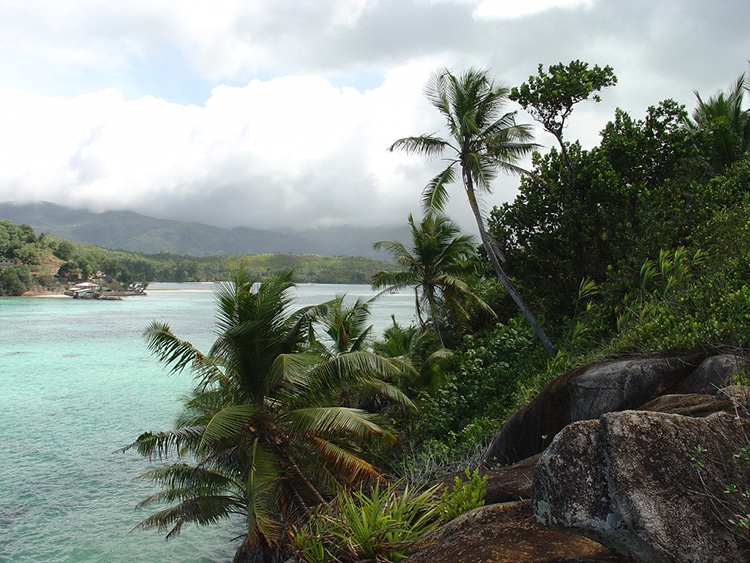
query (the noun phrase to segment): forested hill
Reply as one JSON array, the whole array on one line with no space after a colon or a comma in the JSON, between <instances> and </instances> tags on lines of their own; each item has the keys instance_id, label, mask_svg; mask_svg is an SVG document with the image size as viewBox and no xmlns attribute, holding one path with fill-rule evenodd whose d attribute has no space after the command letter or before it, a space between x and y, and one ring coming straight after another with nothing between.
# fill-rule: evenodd
<instances>
[{"instance_id":1,"label":"forested hill","mask_svg":"<svg viewBox=\"0 0 750 563\"><path fill-rule=\"evenodd\" d=\"M294 232L280 232L247 228L224 229L199 223L157 219L128 211L113 211L98 213L67 208L50 203L15 204L0 202L0 219L7 219L14 223L30 225L37 233L45 233L76 242L146 254L168 253L189 256L244 255L273 253L292 254L315 254L325 256L360 256L381 259L389 259L384 253L373 250L373 243L380 240L408 240L408 228L404 226L388 228L370 228L340 227Z\"/></svg>"},{"instance_id":2,"label":"forested hill","mask_svg":"<svg viewBox=\"0 0 750 563\"><path fill-rule=\"evenodd\" d=\"M292 270L295 282L306 283L368 284L377 272L394 268L395 264L364 257L346 256L335 257L306 254L217 255L208 257L184 256L164 253L149 255L120 250L113 250L82 243L76 243L43 233L38 234L27 224L17 225L8 220L0 219L0 295L21 295L25 293L58 293L68 284L88 279L93 275L105 279L112 289L135 282L168 281L174 282L227 280L241 263L255 279L265 279L279 272Z\"/></svg>"}]
</instances>

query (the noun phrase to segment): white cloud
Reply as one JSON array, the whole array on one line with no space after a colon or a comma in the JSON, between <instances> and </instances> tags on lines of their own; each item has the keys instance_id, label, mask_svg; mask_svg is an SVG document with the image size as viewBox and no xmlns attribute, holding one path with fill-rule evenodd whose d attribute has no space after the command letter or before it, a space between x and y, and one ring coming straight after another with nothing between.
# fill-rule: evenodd
<instances>
[{"instance_id":1,"label":"white cloud","mask_svg":"<svg viewBox=\"0 0 750 563\"><path fill-rule=\"evenodd\" d=\"M479 18L496 19L516 19L531 16L555 9L564 9L569 10L581 8L589 8L593 6L597 0L526 0L522 1L510 0L480 0L476 6L474 13L475 17Z\"/></svg>"},{"instance_id":2,"label":"white cloud","mask_svg":"<svg viewBox=\"0 0 750 563\"><path fill-rule=\"evenodd\" d=\"M219 224L273 227L285 223L300 227L353 222L365 225L403 222L407 213L397 217L393 207L404 208L420 191L413 178L426 164L386 152L391 142L419 126L415 121L429 112L420 91L433 65L413 64L393 71L379 88L363 92L335 87L323 78L312 76L283 77L265 81L254 80L244 87L218 86L203 107L174 104L150 97L128 102L115 90L60 100L13 92L0 94L0 103L18 110L1 116L0 126L5 133L1 149L8 159L0 171L0 200L27 201L45 199L102 210L123 207L167 217L171 208L188 207L190 200L200 201L189 218Z\"/></svg>"},{"instance_id":3,"label":"white cloud","mask_svg":"<svg viewBox=\"0 0 750 563\"><path fill-rule=\"evenodd\" d=\"M287 227L327 224L403 223L408 212L418 212L421 189L444 162L386 151L401 136L442 131L441 119L421 94L429 73L438 68L484 67L505 84L518 84L536 71L536 66L579 59L614 67L620 84L604 93L602 104L582 103L573 114L567 136L591 147L618 105L640 118L648 106L670 96L690 106L694 89L709 95L729 85L746 68L750 42L746 29L750 6L743 0L710 4L697 0L664 4L649 1L541 0L514 3L497 0L392 0L272 1L134 0L128 3L93 0L4 0L0 8L0 200L44 200L96 209L128 208L160 217L197 220L228 226ZM514 197L517 178L500 178L487 207ZM460 190L448 211L466 227L472 222Z\"/></svg>"},{"instance_id":4,"label":"white cloud","mask_svg":"<svg viewBox=\"0 0 750 563\"><path fill-rule=\"evenodd\" d=\"M469 0L427 0L432 4L454 4L471 7L474 18L485 19L512 20L535 15L552 10L561 9L569 10L593 7L598 0Z\"/></svg>"}]
</instances>

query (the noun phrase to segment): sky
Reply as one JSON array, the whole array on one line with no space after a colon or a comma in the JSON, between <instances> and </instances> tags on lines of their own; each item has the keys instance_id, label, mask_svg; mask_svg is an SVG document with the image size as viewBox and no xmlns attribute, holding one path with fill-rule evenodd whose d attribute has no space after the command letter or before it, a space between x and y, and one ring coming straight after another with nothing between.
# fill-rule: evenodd
<instances>
[{"instance_id":1,"label":"sky","mask_svg":"<svg viewBox=\"0 0 750 563\"><path fill-rule=\"evenodd\" d=\"M743 0L302 0L0 0L0 202L48 202L95 211L127 209L158 218L194 221L228 228L297 229L344 225L373 226L405 224L409 212L419 216L421 190L445 161L386 150L394 141L405 136L444 132L442 119L423 94L431 73L446 68L457 73L470 67L484 68L498 83L516 87L538 68L577 59L613 68L619 84L602 92L602 103L584 102L575 108L565 137L591 147L598 143L599 133L619 107L639 119L649 106L671 97L693 110L696 90L705 98L729 87L742 72L750 71L750 2ZM484 211L516 197L519 179L500 176L483 202ZM469 232L473 221L464 194L458 184L453 190L447 214ZM536 139L546 151L554 140L540 130ZM532 124L531 117L519 110L517 121Z\"/></svg>"}]
</instances>

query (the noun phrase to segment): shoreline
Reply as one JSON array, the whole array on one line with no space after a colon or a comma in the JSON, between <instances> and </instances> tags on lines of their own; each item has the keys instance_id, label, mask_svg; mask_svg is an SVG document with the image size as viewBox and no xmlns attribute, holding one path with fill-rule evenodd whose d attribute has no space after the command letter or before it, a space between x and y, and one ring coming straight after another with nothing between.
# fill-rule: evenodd
<instances>
[{"instance_id":1,"label":"shoreline","mask_svg":"<svg viewBox=\"0 0 750 563\"><path fill-rule=\"evenodd\" d=\"M35 286L20 295L20 297L66 297L63 293L64 290L61 288L57 290L50 290Z\"/></svg>"}]
</instances>

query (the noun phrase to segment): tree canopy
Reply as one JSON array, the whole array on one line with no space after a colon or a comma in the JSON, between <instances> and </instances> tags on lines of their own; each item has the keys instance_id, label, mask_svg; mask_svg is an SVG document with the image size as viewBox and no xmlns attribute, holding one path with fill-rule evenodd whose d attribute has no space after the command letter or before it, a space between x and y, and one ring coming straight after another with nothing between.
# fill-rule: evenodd
<instances>
[{"instance_id":1,"label":"tree canopy","mask_svg":"<svg viewBox=\"0 0 750 563\"><path fill-rule=\"evenodd\" d=\"M347 351L334 355L320 354L318 346L307 346L311 322L326 311L326 306L291 310L292 273L288 272L258 283L240 268L230 283L222 284L217 291L217 339L206 355L173 334L165 323L155 322L145 331L150 350L176 374L189 368L196 383L173 430L143 433L130 447L149 457L178 457L173 463L150 470L142 476L162 486L162 491L142 501L144 507L161 502L171 503L142 521L141 528L157 527L175 536L187 522L206 525L237 514L246 522L242 550L257 553L269 562L276 557L293 525L304 522L314 506L327 502L336 492L366 480L381 479L381 473L362 456L361 446L364 441L387 438L389 434L368 411L340 405L341 389L367 385L390 400L411 407L411 400L377 376L399 373L393 362L366 351ZM186 454L196 462L181 461Z\"/></svg>"},{"instance_id":2,"label":"tree canopy","mask_svg":"<svg viewBox=\"0 0 750 563\"><path fill-rule=\"evenodd\" d=\"M455 181L457 172L461 175L462 184L478 229L484 249L498 277L533 329L545 349L552 356L556 355L553 344L507 276L501 264L503 257L487 231L478 198L481 192L490 192L492 183L499 170L515 173L524 172L517 164L521 158L531 152L537 146L532 142L531 126L516 123L515 112L504 112L510 90L506 87L498 85L488 75L487 71L471 68L457 75L445 70L434 73L424 92L430 102L445 119L449 138L427 135L401 138L392 144L390 150L400 149L410 153L429 155L441 155L448 153L448 165L429 182L423 192L423 206L425 210L442 211L448 197L447 186Z\"/></svg>"}]
</instances>

